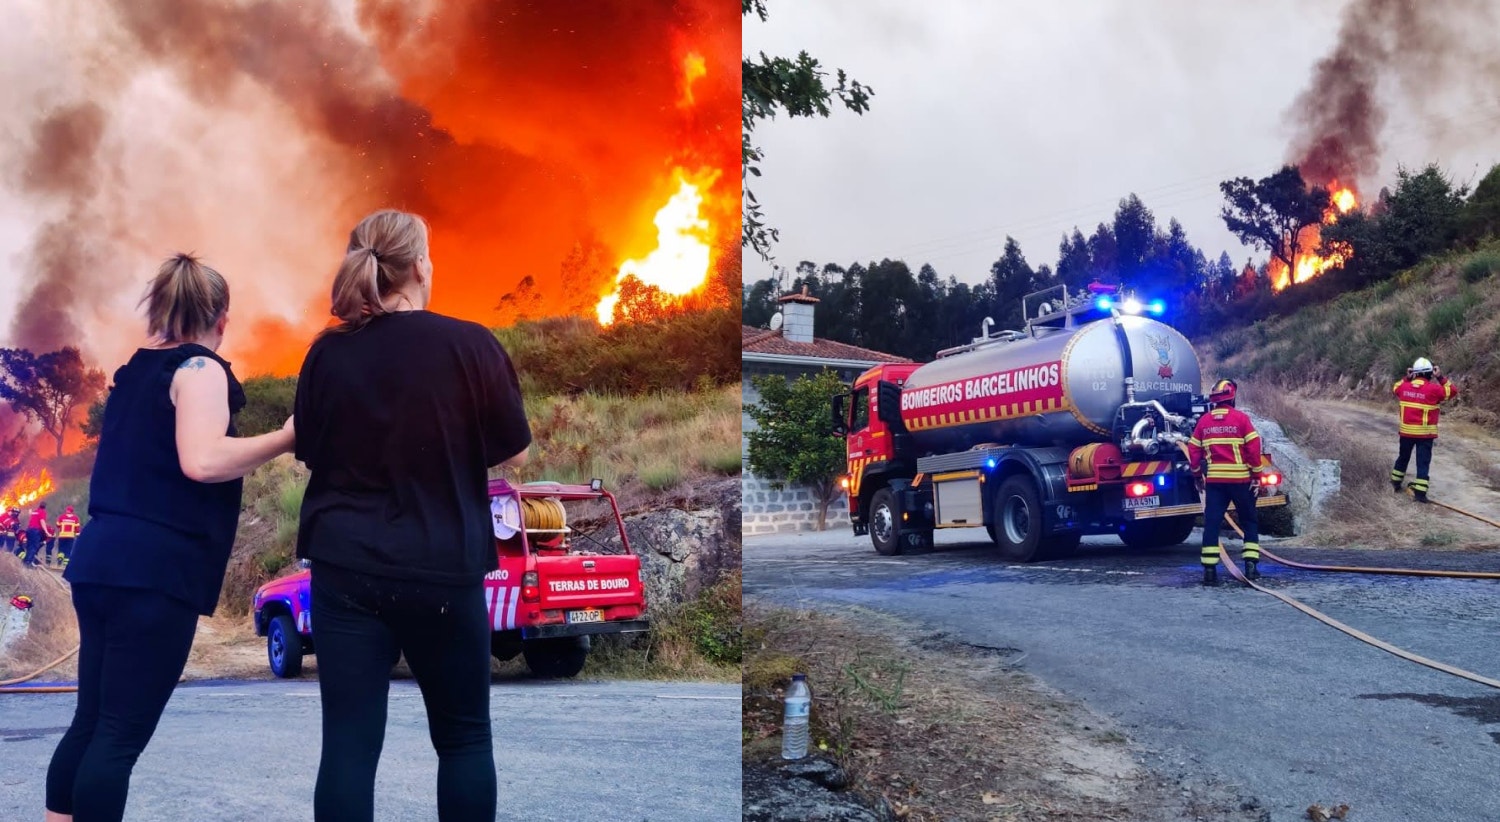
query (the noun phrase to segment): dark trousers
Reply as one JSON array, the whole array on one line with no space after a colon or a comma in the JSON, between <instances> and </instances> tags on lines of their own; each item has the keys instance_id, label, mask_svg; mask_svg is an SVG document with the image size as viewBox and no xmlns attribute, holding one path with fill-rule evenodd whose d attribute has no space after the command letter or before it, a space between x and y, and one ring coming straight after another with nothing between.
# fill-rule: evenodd
<instances>
[{"instance_id":1,"label":"dark trousers","mask_svg":"<svg viewBox=\"0 0 1500 822\"><path fill-rule=\"evenodd\" d=\"M1429 472L1434 438L1416 438L1400 436L1398 456L1392 470L1391 480L1398 483L1402 481L1414 449L1416 454L1416 478L1409 484L1412 490L1427 493L1429 485Z\"/></svg>"},{"instance_id":2,"label":"dark trousers","mask_svg":"<svg viewBox=\"0 0 1500 822\"><path fill-rule=\"evenodd\" d=\"M78 701L73 721L56 748L46 778L46 808L53 812L73 815L75 822L116 822L123 818L132 768L153 735L163 711L184 669L199 616L192 606L153 591L82 583L71 586L80 632Z\"/></svg>"},{"instance_id":3,"label":"dark trousers","mask_svg":"<svg viewBox=\"0 0 1500 822\"><path fill-rule=\"evenodd\" d=\"M53 553L54 557L65 559L71 554L74 542L76 538L72 537L58 537L56 540Z\"/></svg>"},{"instance_id":4,"label":"dark trousers","mask_svg":"<svg viewBox=\"0 0 1500 822\"><path fill-rule=\"evenodd\" d=\"M430 738L438 757L437 811L440 822L494 822L497 808L497 783L490 714L490 626L483 585L447 586L375 577L315 562L312 571L312 611L322 709L322 751L313 802L317 822L368 822L373 819L374 783L385 732L390 673L398 653L403 653L422 693L427 712Z\"/></svg>"},{"instance_id":5,"label":"dark trousers","mask_svg":"<svg viewBox=\"0 0 1500 822\"><path fill-rule=\"evenodd\" d=\"M1225 515L1232 502L1239 525L1244 533L1244 545L1241 553L1242 559L1259 561L1259 555L1256 499L1248 481L1241 483L1205 483L1205 500L1203 538L1200 556L1203 565L1214 566L1219 563L1218 550L1220 543L1220 534Z\"/></svg>"},{"instance_id":6,"label":"dark trousers","mask_svg":"<svg viewBox=\"0 0 1500 822\"><path fill-rule=\"evenodd\" d=\"M20 555L19 540L18 535L13 532L3 535L5 549L13 554Z\"/></svg>"},{"instance_id":7,"label":"dark trousers","mask_svg":"<svg viewBox=\"0 0 1500 822\"><path fill-rule=\"evenodd\" d=\"M27 564L36 564L38 553L45 557L45 551L44 532L39 529L28 529L27 533L26 550L24 561Z\"/></svg>"}]
</instances>

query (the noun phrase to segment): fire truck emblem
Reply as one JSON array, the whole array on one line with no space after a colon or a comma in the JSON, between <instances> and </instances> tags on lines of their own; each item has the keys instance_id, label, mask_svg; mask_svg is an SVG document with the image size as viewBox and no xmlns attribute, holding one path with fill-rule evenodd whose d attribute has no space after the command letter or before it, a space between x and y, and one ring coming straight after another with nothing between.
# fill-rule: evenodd
<instances>
[{"instance_id":1,"label":"fire truck emblem","mask_svg":"<svg viewBox=\"0 0 1500 822\"><path fill-rule=\"evenodd\" d=\"M1147 335L1146 339L1155 351L1159 365L1158 376L1164 379L1170 379L1173 375L1171 356L1172 341L1168 335Z\"/></svg>"}]
</instances>

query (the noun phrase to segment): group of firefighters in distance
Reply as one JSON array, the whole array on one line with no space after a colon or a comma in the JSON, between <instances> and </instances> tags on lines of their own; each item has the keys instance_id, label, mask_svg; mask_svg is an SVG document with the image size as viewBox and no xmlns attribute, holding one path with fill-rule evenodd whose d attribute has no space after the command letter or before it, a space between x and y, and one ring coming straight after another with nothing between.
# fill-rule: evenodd
<instances>
[{"instance_id":1,"label":"group of firefighters in distance","mask_svg":"<svg viewBox=\"0 0 1500 822\"><path fill-rule=\"evenodd\" d=\"M1189 442L1190 467L1199 480L1204 496L1204 522L1201 556L1204 586L1217 586L1217 567L1220 561L1220 532L1227 511L1232 503L1244 536L1241 555L1247 579L1259 579L1257 565L1260 558L1255 501L1261 493L1262 451L1260 437L1248 415L1236 408L1237 384L1231 379L1220 379L1209 392L1210 411L1201 417ZM1418 358L1392 390L1399 404L1399 453L1389 477L1394 491L1400 494L1413 451L1416 456L1416 475L1408 487L1417 502L1428 503L1429 473L1433 442L1438 437L1439 405L1457 396L1459 389L1426 358Z\"/></svg>"},{"instance_id":2,"label":"group of firefighters in distance","mask_svg":"<svg viewBox=\"0 0 1500 822\"><path fill-rule=\"evenodd\" d=\"M21 510L15 506L0 512L0 542L6 551L21 557L25 565L36 567L54 564L66 567L74 542L83 526L72 505L67 505L54 524L48 521L47 505L43 500L23 518ZM50 544L52 548L50 556L48 550Z\"/></svg>"}]
</instances>

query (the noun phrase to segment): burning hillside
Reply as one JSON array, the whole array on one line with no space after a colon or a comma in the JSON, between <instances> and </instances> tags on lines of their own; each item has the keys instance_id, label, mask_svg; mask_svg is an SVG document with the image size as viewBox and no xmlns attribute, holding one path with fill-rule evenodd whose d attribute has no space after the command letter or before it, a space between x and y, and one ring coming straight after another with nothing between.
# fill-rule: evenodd
<instances>
[{"instance_id":1,"label":"burning hillside","mask_svg":"<svg viewBox=\"0 0 1500 822\"><path fill-rule=\"evenodd\" d=\"M1306 250L1296 255L1294 268L1290 269L1279 259L1272 257L1269 266L1269 276L1273 290L1281 291L1291 284L1305 282L1330 269L1342 266L1351 252L1347 249L1335 248L1326 256L1319 256L1316 252L1321 246L1320 226L1314 225L1303 229L1299 235L1299 247ZM1330 204L1323 214L1322 225L1329 225L1358 206L1358 198L1354 190L1334 180L1326 184L1330 197Z\"/></svg>"},{"instance_id":2,"label":"burning hillside","mask_svg":"<svg viewBox=\"0 0 1500 822\"><path fill-rule=\"evenodd\" d=\"M2 92L22 143L9 148L8 210L25 229L10 241L19 266L7 277L19 285L5 343L47 352L74 343L103 365L121 361L142 334L134 306L159 258L175 250L193 250L226 273L235 292L226 353L242 373L294 373L310 336L327 321L327 289L351 226L374 207L393 206L421 212L433 224L434 310L495 324L503 298L524 287L543 314L601 316L626 275L677 299L703 283L713 250L738 231L739 176L728 172L737 143L739 20L722 0L603 0L582 13L570 4L487 0L316 0L312 2L147 0L22 0L0 66L15 86ZM594 249L599 265L564 265L578 248Z\"/></svg>"}]
</instances>

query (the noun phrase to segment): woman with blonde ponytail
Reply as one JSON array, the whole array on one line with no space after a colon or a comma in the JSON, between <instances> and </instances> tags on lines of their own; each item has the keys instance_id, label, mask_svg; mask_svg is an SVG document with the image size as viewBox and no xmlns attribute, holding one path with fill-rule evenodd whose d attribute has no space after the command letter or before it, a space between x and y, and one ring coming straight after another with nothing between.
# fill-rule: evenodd
<instances>
[{"instance_id":1,"label":"woman with blonde ponytail","mask_svg":"<svg viewBox=\"0 0 1500 822\"><path fill-rule=\"evenodd\" d=\"M89 526L77 537L64 577L70 581L80 634L78 702L72 724L56 748L46 779L47 822L121 820L134 762L148 743L185 666L199 616L214 613L241 511L241 478L269 460L292 449L294 437L291 419L280 431L254 437L237 438L232 416L246 400L229 364L216 354L228 326L229 288L221 274L187 254L178 254L162 264L145 297L150 342L116 372L105 408L90 489Z\"/></svg>"},{"instance_id":2,"label":"woman with blonde ponytail","mask_svg":"<svg viewBox=\"0 0 1500 822\"><path fill-rule=\"evenodd\" d=\"M486 487L489 467L524 463L531 436L515 370L493 333L479 325L428 312L433 280L426 224L418 216L388 209L367 216L353 231L331 288L331 314L340 321L314 341L302 368L295 401L296 455L312 472L301 509L297 556L309 559L323 715L322 753L314 797L315 820L372 821L375 775L383 742L391 661L403 653L424 695L432 743L438 755L437 811L440 822L494 822L497 802L490 712L490 625L482 580L498 567Z\"/></svg>"}]
</instances>

